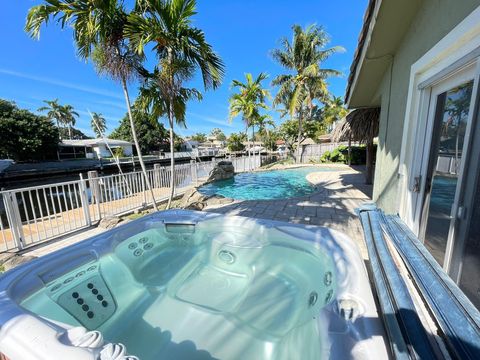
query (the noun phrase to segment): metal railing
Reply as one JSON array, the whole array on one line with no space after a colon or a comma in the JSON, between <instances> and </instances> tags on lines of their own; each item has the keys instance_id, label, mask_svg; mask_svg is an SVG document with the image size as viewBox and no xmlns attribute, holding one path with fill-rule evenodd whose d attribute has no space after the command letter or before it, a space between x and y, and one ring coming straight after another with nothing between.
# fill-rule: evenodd
<instances>
[{"instance_id":1,"label":"metal railing","mask_svg":"<svg viewBox=\"0 0 480 360\"><path fill-rule=\"evenodd\" d=\"M87 178L80 176L80 180L8 190L0 192L0 252L21 249L44 241L53 239L90 226L109 216L124 214L143 207L151 206L153 202L142 172L133 172L99 177L97 171L90 171ZM196 162L192 160L190 163L176 165L174 174L175 196L181 195L191 186L199 185L200 181L208 176L218 160L214 159L207 162ZM156 164L153 169L147 171L147 175L152 186L156 202L165 201L170 195L171 167ZM262 165L260 155L255 157L235 158L231 159L236 172L250 171Z\"/></svg>"}]
</instances>

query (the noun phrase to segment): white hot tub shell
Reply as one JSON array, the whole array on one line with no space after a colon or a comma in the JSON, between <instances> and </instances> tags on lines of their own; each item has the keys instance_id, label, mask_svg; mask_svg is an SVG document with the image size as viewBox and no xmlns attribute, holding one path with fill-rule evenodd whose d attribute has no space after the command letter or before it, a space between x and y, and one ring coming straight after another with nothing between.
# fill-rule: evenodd
<instances>
[{"instance_id":1,"label":"white hot tub shell","mask_svg":"<svg viewBox=\"0 0 480 360\"><path fill-rule=\"evenodd\" d=\"M355 243L345 235L327 228L185 210L171 210L152 214L25 264L6 273L0 279L0 352L12 359L104 359L265 359L389 359L383 326L376 306L363 260Z\"/></svg>"}]
</instances>

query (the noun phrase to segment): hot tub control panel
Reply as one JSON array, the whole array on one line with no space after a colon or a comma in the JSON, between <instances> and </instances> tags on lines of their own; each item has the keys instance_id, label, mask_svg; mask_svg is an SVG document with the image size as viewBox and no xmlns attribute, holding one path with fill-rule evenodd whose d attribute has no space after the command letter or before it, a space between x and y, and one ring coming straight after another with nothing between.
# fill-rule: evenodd
<instances>
[{"instance_id":1,"label":"hot tub control panel","mask_svg":"<svg viewBox=\"0 0 480 360\"><path fill-rule=\"evenodd\" d=\"M47 286L48 295L59 305L76 319L89 330L96 329L113 315L116 309L116 303L99 270L99 264L90 264L64 275Z\"/></svg>"}]
</instances>

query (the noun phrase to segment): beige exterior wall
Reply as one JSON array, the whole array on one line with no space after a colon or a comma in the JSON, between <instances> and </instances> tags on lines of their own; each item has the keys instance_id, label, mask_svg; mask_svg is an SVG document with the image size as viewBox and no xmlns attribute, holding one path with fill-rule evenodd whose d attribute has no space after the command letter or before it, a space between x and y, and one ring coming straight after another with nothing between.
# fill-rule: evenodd
<instances>
[{"instance_id":1,"label":"beige exterior wall","mask_svg":"<svg viewBox=\"0 0 480 360\"><path fill-rule=\"evenodd\" d=\"M402 142L403 124L404 124L410 73L411 66L468 15L480 5L480 0L424 0L421 5L411 25L394 56L390 66L387 70L379 87L378 94L382 109L380 119L379 142L376 167L373 200L388 213L397 213L399 208L398 179L398 168ZM412 139L407 139L406 145L407 151L413 151Z\"/></svg>"}]
</instances>

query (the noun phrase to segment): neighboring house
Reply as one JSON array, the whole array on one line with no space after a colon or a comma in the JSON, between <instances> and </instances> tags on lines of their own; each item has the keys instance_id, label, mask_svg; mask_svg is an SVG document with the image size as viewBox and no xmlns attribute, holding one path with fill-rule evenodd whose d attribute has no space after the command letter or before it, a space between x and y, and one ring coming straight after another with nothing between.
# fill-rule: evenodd
<instances>
[{"instance_id":1,"label":"neighboring house","mask_svg":"<svg viewBox=\"0 0 480 360\"><path fill-rule=\"evenodd\" d=\"M199 143L198 141L190 140L186 140L182 145L181 151L188 152L192 152L196 156L215 156L224 154L224 148L225 142L216 140L209 140L205 142Z\"/></svg>"},{"instance_id":2,"label":"neighboring house","mask_svg":"<svg viewBox=\"0 0 480 360\"><path fill-rule=\"evenodd\" d=\"M324 134L319 136L317 140L318 140L319 143L328 143L332 142L332 137L330 133L326 134Z\"/></svg>"},{"instance_id":3,"label":"neighboring house","mask_svg":"<svg viewBox=\"0 0 480 360\"><path fill-rule=\"evenodd\" d=\"M265 150L263 145L264 145L262 141L245 141L241 143L244 145L245 149L245 151L253 153L257 153L262 152Z\"/></svg>"},{"instance_id":4,"label":"neighboring house","mask_svg":"<svg viewBox=\"0 0 480 360\"><path fill-rule=\"evenodd\" d=\"M198 148L199 144L199 142L194 140L185 140L183 144L181 146L181 151L186 152L191 152Z\"/></svg>"},{"instance_id":5,"label":"neighboring house","mask_svg":"<svg viewBox=\"0 0 480 360\"><path fill-rule=\"evenodd\" d=\"M346 92L346 102L349 108L381 107L373 200L388 213L397 213L424 243L431 253L474 303L480 309L480 188L479 184L480 164L480 120L476 103L480 95L478 85L480 70L480 0L427 0L421 1L371 0L366 13Z\"/></svg>"},{"instance_id":6,"label":"neighboring house","mask_svg":"<svg viewBox=\"0 0 480 360\"><path fill-rule=\"evenodd\" d=\"M300 144L303 145L313 145L317 143L313 140L314 139L307 137L309 138L305 138L303 141L302 140Z\"/></svg>"},{"instance_id":7,"label":"neighboring house","mask_svg":"<svg viewBox=\"0 0 480 360\"><path fill-rule=\"evenodd\" d=\"M72 158L95 158L99 159L113 157L108 147L114 152L119 148L121 148L124 156L133 156L133 148L132 143L123 140L105 139L106 143L103 139L88 139L84 140L63 140L59 145L59 159Z\"/></svg>"}]
</instances>

